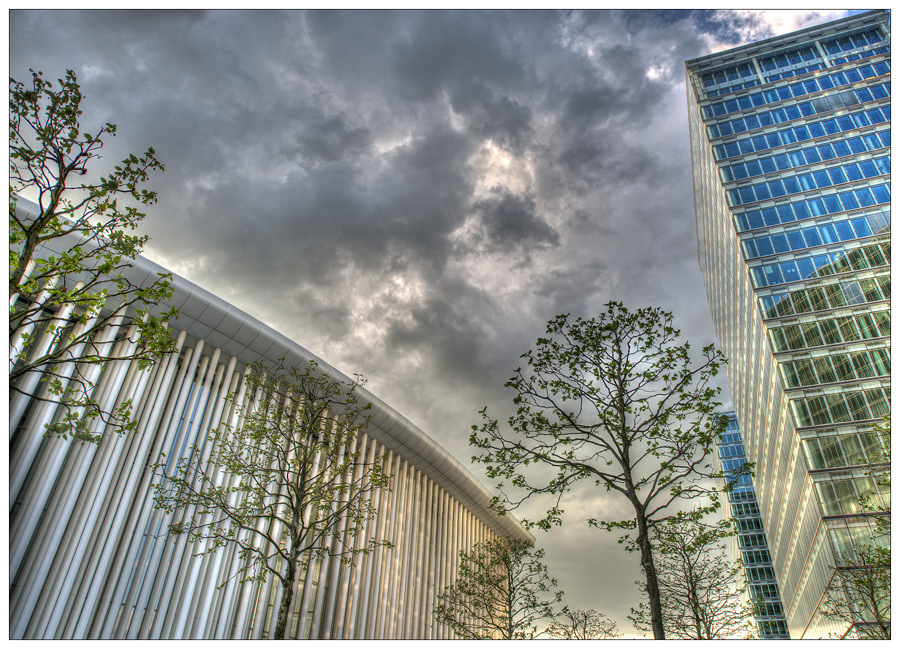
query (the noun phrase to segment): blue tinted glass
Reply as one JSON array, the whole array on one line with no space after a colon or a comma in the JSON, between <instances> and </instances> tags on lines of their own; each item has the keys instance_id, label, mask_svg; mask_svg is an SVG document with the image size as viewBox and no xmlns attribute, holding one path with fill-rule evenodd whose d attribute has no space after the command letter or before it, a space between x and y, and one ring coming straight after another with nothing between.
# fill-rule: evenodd
<instances>
[{"instance_id":1,"label":"blue tinted glass","mask_svg":"<svg viewBox=\"0 0 900 649\"><path fill-rule=\"evenodd\" d=\"M804 191L812 190L816 188L814 180L812 174L808 173L807 174L803 174L797 177L800 184Z\"/></svg>"},{"instance_id":2,"label":"blue tinted glass","mask_svg":"<svg viewBox=\"0 0 900 649\"><path fill-rule=\"evenodd\" d=\"M834 224L836 228L841 241L846 241L851 240L855 238L855 234L849 222L847 221L842 221Z\"/></svg>"},{"instance_id":3,"label":"blue tinted glass","mask_svg":"<svg viewBox=\"0 0 900 649\"><path fill-rule=\"evenodd\" d=\"M847 192L838 195L843 205L845 210L849 210L858 208L859 204L853 192Z\"/></svg>"},{"instance_id":4,"label":"blue tinted glass","mask_svg":"<svg viewBox=\"0 0 900 649\"><path fill-rule=\"evenodd\" d=\"M782 142L780 135L776 132L777 133L771 133L766 135L765 137L769 148L773 148L779 146Z\"/></svg>"},{"instance_id":5,"label":"blue tinted glass","mask_svg":"<svg viewBox=\"0 0 900 649\"><path fill-rule=\"evenodd\" d=\"M770 241L769 237L758 237L754 239L758 251L760 256L770 255L774 254L774 249Z\"/></svg>"},{"instance_id":6,"label":"blue tinted glass","mask_svg":"<svg viewBox=\"0 0 900 649\"><path fill-rule=\"evenodd\" d=\"M768 285L773 285L783 283L782 273L778 264L772 264L763 267Z\"/></svg>"},{"instance_id":7,"label":"blue tinted glass","mask_svg":"<svg viewBox=\"0 0 900 649\"><path fill-rule=\"evenodd\" d=\"M766 141L765 136L757 136L752 138L753 147L755 151L762 151L770 148Z\"/></svg>"},{"instance_id":8,"label":"blue tinted glass","mask_svg":"<svg viewBox=\"0 0 900 649\"><path fill-rule=\"evenodd\" d=\"M809 93L813 93L818 91L819 89L818 85L814 79L812 80L808 80L804 82L804 86L808 94Z\"/></svg>"},{"instance_id":9,"label":"blue tinted glass","mask_svg":"<svg viewBox=\"0 0 900 649\"><path fill-rule=\"evenodd\" d=\"M835 134L841 131L835 119L823 120L825 121L820 122L824 129L827 134Z\"/></svg>"},{"instance_id":10,"label":"blue tinted glass","mask_svg":"<svg viewBox=\"0 0 900 649\"><path fill-rule=\"evenodd\" d=\"M836 86L846 85L848 82L843 72L839 72L830 76L831 80L833 81Z\"/></svg>"},{"instance_id":11,"label":"blue tinted glass","mask_svg":"<svg viewBox=\"0 0 900 649\"><path fill-rule=\"evenodd\" d=\"M737 100L731 99L724 102L726 111L729 113L736 112L740 109Z\"/></svg>"},{"instance_id":12,"label":"blue tinted glass","mask_svg":"<svg viewBox=\"0 0 900 649\"><path fill-rule=\"evenodd\" d=\"M780 263L780 269L783 275L784 282L798 281L801 278L794 261Z\"/></svg>"},{"instance_id":13,"label":"blue tinted glass","mask_svg":"<svg viewBox=\"0 0 900 649\"><path fill-rule=\"evenodd\" d=\"M793 167L797 167L805 165L806 161L802 151L793 151L788 153L789 158Z\"/></svg>"},{"instance_id":14,"label":"blue tinted glass","mask_svg":"<svg viewBox=\"0 0 900 649\"><path fill-rule=\"evenodd\" d=\"M753 229L764 227L765 224L763 220L761 212L757 210L745 213L750 228Z\"/></svg>"},{"instance_id":15,"label":"blue tinted glass","mask_svg":"<svg viewBox=\"0 0 900 649\"><path fill-rule=\"evenodd\" d=\"M808 125L810 134L813 138L824 137L825 133L824 129L820 123L812 123Z\"/></svg>"},{"instance_id":16,"label":"blue tinted glass","mask_svg":"<svg viewBox=\"0 0 900 649\"><path fill-rule=\"evenodd\" d=\"M798 105L799 110L802 115L807 117L816 114L810 102L805 102Z\"/></svg>"},{"instance_id":17,"label":"blue tinted glass","mask_svg":"<svg viewBox=\"0 0 900 649\"><path fill-rule=\"evenodd\" d=\"M843 209L841 203L836 195L830 195L828 196L824 196L823 199L828 213L836 213L844 210Z\"/></svg>"},{"instance_id":18,"label":"blue tinted glass","mask_svg":"<svg viewBox=\"0 0 900 649\"><path fill-rule=\"evenodd\" d=\"M769 112L765 112L758 115L759 123L763 127L772 125L775 123L772 117Z\"/></svg>"},{"instance_id":19,"label":"blue tinted glass","mask_svg":"<svg viewBox=\"0 0 900 649\"><path fill-rule=\"evenodd\" d=\"M808 258L804 258L795 260L798 268L799 273L801 278L805 278L813 276L815 273L815 268L813 262Z\"/></svg>"},{"instance_id":20,"label":"blue tinted glass","mask_svg":"<svg viewBox=\"0 0 900 649\"><path fill-rule=\"evenodd\" d=\"M743 119L737 119L729 123L729 133L732 128L734 133L741 133L746 131L747 129Z\"/></svg>"},{"instance_id":21,"label":"blue tinted glass","mask_svg":"<svg viewBox=\"0 0 900 649\"><path fill-rule=\"evenodd\" d=\"M882 174L888 175L891 171L890 164L890 157L882 157L874 160L877 167L878 167Z\"/></svg>"},{"instance_id":22,"label":"blue tinted glass","mask_svg":"<svg viewBox=\"0 0 900 649\"><path fill-rule=\"evenodd\" d=\"M822 77L818 79L819 85L823 90L829 89L835 86L831 78L826 76L827 77Z\"/></svg>"},{"instance_id":23,"label":"blue tinted glass","mask_svg":"<svg viewBox=\"0 0 900 649\"><path fill-rule=\"evenodd\" d=\"M821 158L816 148L810 147L812 148L804 149L803 150L807 163L812 164L816 163L821 161Z\"/></svg>"},{"instance_id":24,"label":"blue tinted glass","mask_svg":"<svg viewBox=\"0 0 900 649\"><path fill-rule=\"evenodd\" d=\"M880 204L890 203L890 195L889 186L885 185L879 185L871 187L871 188L875 196L876 201Z\"/></svg>"},{"instance_id":25,"label":"blue tinted glass","mask_svg":"<svg viewBox=\"0 0 900 649\"><path fill-rule=\"evenodd\" d=\"M739 155L740 151L737 142L728 142L724 146L726 157L733 157Z\"/></svg>"},{"instance_id":26,"label":"blue tinted glass","mask_svg":"<svg viewBox=\"0 0 900 649\"><path fill-rule=\"evenodd\" d=\"M887 97L888 95L886 91L883 87L879 85L880 86L874 86L870 88L871 91L875 99L879 99ZM878 64L877 63L876 68Z\"/></svg>"},{"instance_id":27,"label":"blue tinted glass","mask_svg":"<svg viewBox=\"0 0 900 649\"><path fill-rule=\"evenodd\" d=\"M748 129L755 129L760 127L759 118L755 115L749 115L743 119L746 124Z\"/></svg>"},{"instance_id":28,"label":"blue tinted glass","mask_svg":"<svg viewBox=\"0 0 900 649\"><path fill-rule=\"evenodd\" d=\"M786 191L783 184L781 180L775 180L767 183L767 187L772 197L778 197L786 195Z\"/></svg>"},{"instance_id":29,"label":"blue tinted glass","mask_svg":"<svg viewBox=\"0 0 900 649\"><path fill-rule=\"evenodd\" d=\"M776 253L782 253L790 251L790 247L788 243L787 238L784 234L771 235L770 239L773 247Z\"/></svg>"},{"instance_id":30,"label":"blue tinted glass","mask_svg":"<svg viewBox=\"0 0 900 649\"><path fill-rule=\"evenodd\" d=\"M856 94L860 102L865 102L873 100L872 94L867 88L863 88L856 91Z\"/></svg>"},{"instance_id":31,"label":"blue tinted glass","mask_svg":"<svg viewBox=\"0 0 900 649\"><path fill-rule=\"evenodd\" d=\"M818 226L819 234L821 235L823 243L828 244L840 242L838 236L833 224L826 224Z\"/></svg>"},{"instance_id":32,"label":"blue tinted glass","mask_svg":"<svg viewBox=\"0 0 900 649\"><path fill-rule=\"evenodd\" d=\"M774 110L770 113L776 123L780 123L788 121L788 118L783 108L779 108Z\"/></svg>"},{"instance_id":33,"label":"blue tinted glass","mask_svg":"<svg viewBox=\"0 0 900 649\"><path fill-rule=\"evenodd\" d=\"M888 128L887 130L881 131L878 134L882 143L886 147L890 147L890 131Z\"/></svg>"},{"instance_id":34,"label":"blue tinted glass","mask_svg":"<svg viewBox=\"0 0 900 649\"><path fill-rule=\"evenodd\" d=\"M766 102L765 98L762 93L758 93L749 96L750 100L751 100L754 107L757 107L765 104Z\"/></svg>"},{"instance_id":35,"label":"blue tinted glass","mask_svg":"<svg viewBox=\"0 0 900 649\"><path fill-rule=\"evenodd\" d=\"M740 148L740 152L743 154L751 153L753 151L753 147L752 143L750 139L743 139L738 141L739 146Z\"/></svg>"},{"instance_id":36,"label":"blue tinted glass","mask_svg":"<svg viewBox=\"0 0 900 649\"><path fill-rule=\"evenodd\" d=\"M801 189L800 185L796 177L789 177L783 179L784 187L788 194L799 193Z\"/></svg>"},{"instance_id":37,"label":"blue tinted glass","mask_svg":"<svg viewBox=\"0 0 900 649\"><path fill-rule=\"evenodd\" d=\"M839 184L843 183L847 181L846 176L842 168L838 167L838 168L829 169L828 172L834 184Z\"/></svg>"},{"instance_id":38,"label":"blue tinted glass","mask_svg":"<svg viewBox=\"0 0 900 649\"><path fill-rule=\"evenodd\" d=\"M760 183L758 184L752 185L758 200L763 200L767 199L771 197L769 188L766 183ZM765 210L764 213L765 216Z\"/></svg>"},{"instance_id":39,"label":"blue tinted glass","mask_svg":"<svg viewBox=\"0 0 900 649\"><path fill-rule=\"evenodd\" d=\"M799 229L794 231L788 232L786 234L791 250L796 250L803 249L807 246Z\"/></svg>"},{"instance_id":40,"label":"blue tinted glass","mask_svg":"<svg viewBox=\"0 0 900 649\"><path fill-rule=\"evenodd\" d=\"M856 219L852 219L851 222L856 233L859 238L864 237L871 236L872 234L871 230L865 218L860 218Z\"/></svg>"},{"instance_id":41,"label":"blue tinted glass","mask_svg":"<svg viewBox=\"0 0 900 649\"><path fill-rule=\"evenodd\" d=\"M755 161L747 161L746 165L749 176L755 176L762 175L763 171L761 165L759 161L753 160Z\"/></svg>"},{"instance_id":42,"label":"blue tinted glass","mask_svg":"<svg viewBox=\"0 0 900 649\"><path fill-rule=\"evenodd\" d=\"M870 178L879 175L878 169L873 161L867 160L859 163L860 168L863 174L868 178Z\"/></svg>"},{"instance_id":43,"label":"blue tinted glass","mask_svg":"<svg viewBox=\"0 0 900 649\"><path fill-rule=\"evenodd\" d=\"M845 131L852 130L855 126L852 119L848 116L844 115L836 118L836 120L841 130L841 131Z\"/></svg>"},{"instance_id":44,"label":"blue tinted glass","mask_svg":"<svg viewBox=\"0 0 900 649\"><path fill-rule=\"evenodd\" d=\"M859 128L864 127L870 125L869 119L866 114L861 112L851 115L852 120L855 126Z\"/></svg>"},{"instance_id":45,"label":"blue tinted glass","mask_svg":"<svg viewBox=\"0 0 900 649\"><path fill-rule=\"evenodd\" d=\"M871 192L868 188L864 188L855 191L857 198L862 206L870 206L875 204L874 198Z\"/></svg>"},{"instance_id":46,"label":"blue tinted glass","mask_svg":"<svg viewBox=\"0 0 900 649\"><path fill-rule=\"evenodd\" d=\"M739 180L749 177L748 175L745 164L738 164L740 165L735 165L730 168L734 179Z\"/></svg>"},{"instance_id":47,"label":"blue tinted glass","mask_svg":"<svg viewBox=\"0 0 900 649\"><path fill-rule=\"evenodd\" d=\"M760 165L761 163L763 173L771 173L777 171L777 167L773 158L764 158L759 160Z\"/></svg>"},{"instance_id":48,"label":"blue tinted glass","mask_svg":"<svg viewBox=\"0 0 900 649\"><path fill-rule=\"evenodd\" d=\"M745 250L745 259L751 259L759 256L758 250L755 241L752 239L747 239L743 243Z\"/></svg>"},{"instance_id":49,"label":"blue tinted glass","mask_svg":"<svg viewBox=\"0 0 900 649\"><path fill-rule=\"evenodd\" d=\"M790 204L781 205L776 207L778 214L779 218L782 223L787 223L792 222L797 219L794 214Z\"/></svg>"},{"instance_id":50,"label":"blue tinted glass","mask_svg":"<svg viewBox=\"0 0 900 649\"><path fill-rule=\"evenodd\" d=\"M836 156L833 149L831 144L826 144L818 147L817 149L823 160L827 160L834 159Z\"/></svg>"},{"instance_id":51,"label":"blue tinted glass","mask_svg":"<svg viewBox=\"0 0 900 649\"><path fill-rule=\"evenodd\" d=\"M752 108L752 102L749 96L739 97L738 101L739 105L742 110Z\"/></svg>"},{"instance_id":52,"label":"blue tinted glass","mask_svg":"<svg viewBox=\"0 0 900 649\"><path fill-rule=\"evenodd\" d=\"M795 120L800 118L801 114L799 108L796 106L786 106L785 111L788 116L789 120Z\"/></svg>"},{"instance_id":53,"label":"blue tinted glass","mask_svg":"<svg viewBox=\"0 0 900 649\"><path fill-rule=\"evenodd\" d=\"M861 153L866 151L866 147L862 139L857 137L858 138L852 138L846 141L848 145L853 153Z\"/></svg>"},{"instance_id":54,"label":"blue tinted glass","mask_svg":"<svg viewBox=\"0 0 900 649\"><path fill-rule=\"evenodd\" d=\"M793 96L796 97L806 94L806 90L803 87L801 83L800 83L789 86L789 87ZM800 63L799 58L795 63Z\"/></svg>"},{"instance_id":55,"label":"blue tinted glass","mask_svg":"<svg viewBox=\"0 0 900 649\"><path fill-rule=\"evenodd\" d=\"M740 204L744 204L756 201L756 198L752 186L747 186L739 188Z\"/></svg>"},{"instance_id":56,"label":"blue tinted glass","mask_svg":"<svg viewBox=\"0 0 900 649\"><path fill-rule=\"evenodd\" d=\"M765 91L766 103L774 103L779 101L778 93L774 90Z\"/></svg>"},{"instance_id":57,"label":"blue tinted glass","mask_svg":"<svg viewBox=\"0 0 900 649\"><path fill-rule=\"evenodd\" d=\"M720 116L726 114L725 107L724 109L724 104L720 103L712 105L712 109L715 116Z\"/></svg>"},{"instance_id":58,"label":"blue tinted glass","mask_svg":"<svg viewBox=\"0 0 900 649\"><path fill-rule=\"evenodd\" d=\"M789 87L782 87L777 89L779 99L788 99L792 97L792 95Z\"/></svg>"},{"instance_id":59,"label":"blue tinted glass","mask_svg":"<svg viewBox=\"0 0 900 649\"><path fill-rule=\"evenodd\" d=\"M793 129L786 129L778 133L783 143L788 144L797 142L796 134L795 136Z\"/></svg>"},{"instance_id":60,"label":"blue tinted glass","mask_svg":"<svg viewBox=\"0 0 900 649\"><path fill-rule=\"evenodd\" d=\"M783 170L791 168L791 163L789 157L783 154L781 155L777 155L772 158L773 162L778 170Z\"/></svg>"},{"instance_id":61,"label":"blue tinted glass","mask_svg":"<svg viewBox=\"0 0 900 649\"><path fill-rule=\"evenodd\" d=\"M822 245L822 242L819 236L818 230L814 227L812 228L806 228L802 230L805 239L808 247L812 247Z\"/></svg>"},{"instance_id":62,"label":"blue tinted glass","mask_svg":"<svg viewBox=\"0 0 900 649\"><path fill-rule=\"evenodd\" d=\"M808 219L812 217L807 202L801 201L793 204L794 212L798 220Z\"/></svg>"},{"instance_id":63,"label":"blue tinted glass","mask_svg":"<svg viewBox=\"0 0 900 649\"><path fill-rule=\"evenodd\" d=\"M815 198L807 201L807 203L813 216L823 216L828 214L823 201L821 198Z\"/></svg>"},{"instance_id":64,"label":"blue tinted glass","mask_svg":"<svg viewBox=\"0 0 900 649\"><path fill-rule=\"evenodd\" d=\"M762 215L765 222L766 226L776 225L780 223L776 210L773 208L767 208L762 211Z\"/></svg>"},{"instance_id":65,"label":"blue tinted glass","mask_svg":"<svg viewBox=\"0 0 900 649\"><path fill-rule=\"evenodd\" d=\"M813 262L816 269L821 268L827 266L831 263L831 259L826 255L819 256L813 257Z\"/></svg>"},{"instance_id":66,"label":"blue tinted glass","mask_svg":"<svg viewBox=\"0 0 900 649\"><path fill-rule=\"evenodd\" d=\"M854 82L862 80L862 76L857 69L849 69L844 72L849 82Z\"/></svg>"},{"instance_id":67,"label":"blue tinted glass","mask_svg":"<svg viewBox=\"0 0 900 649\"><path fill-rule=\"evenodd\" d=\"M818 188L823 188L831 186L832 182L828 174L825 170L820 170L822 171L817 171L812 174Z\"/></svg>"},{"instance_id":68,"label":"blue tinted glass","mask_svg":"<svg viewBox=\"0 0 900 649\"><path fill-rule=\"evenodd\" d=\"M859 168L855 163L850 165L845 165L843 169L849 181L861 180L863 177L862 173Z\"/></svg>"},{"instance_id":69,"label":"blue tinted glass","mask_svg":"<svg viewBox=\"0 0 900 649\"><path fill-rule=\"evenodd\" d=\"M751 268L753 282L755 288L763 287L767 285L765 274L761 266Z\"/></svg>"},{"instance_id":70,"label":"blue tinted glass","mask_svg":"<svg viewBox=\"0 0 900 649\"><path fill-rule=\"evenodd\" d=\"M719 131L721 136L725 136L732 135L734 131L730 122L725 122L719 125Z\"/></svg>"}]
</instances>

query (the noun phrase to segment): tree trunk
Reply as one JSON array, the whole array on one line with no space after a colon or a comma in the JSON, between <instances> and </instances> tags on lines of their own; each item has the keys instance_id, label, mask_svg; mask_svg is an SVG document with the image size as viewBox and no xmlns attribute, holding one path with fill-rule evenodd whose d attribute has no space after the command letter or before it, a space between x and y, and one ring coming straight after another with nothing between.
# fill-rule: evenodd
<instances>
[{"instance_id":1,"label":"tree trunk","mask_svg":"<svg viewBox=\"0 0 900 649\"><path fill-rule=\"evenodd\" d=\"M285 639L285 635L287 624L288 613L292 602L298 555L295 549L297 545L296 543L292 545L291 557L286 567L284 579L282 581L282 593L274 637L281 640Z\"/></svg>"},{"instance_id":2,"label":"tree trunk","mask_svg":"<svg viewBox=\"0 0 900 649\"><path fill-rule=\"evenodd\" d=\"M641 564L644 571L646 582L646 588L651 616L651 626L655 639L665 639L659 589L646 520L642 513L638 512L637 521L638 534L637 541L641 554Z\"/></svg>"}]
</instances>

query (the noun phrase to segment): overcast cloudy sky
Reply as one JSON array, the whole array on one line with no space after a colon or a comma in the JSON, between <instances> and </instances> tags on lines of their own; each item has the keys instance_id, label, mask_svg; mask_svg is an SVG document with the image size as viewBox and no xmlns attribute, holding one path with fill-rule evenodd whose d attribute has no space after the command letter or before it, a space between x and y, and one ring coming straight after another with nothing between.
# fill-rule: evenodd
<instances>
[{"instance_id":1,"label":"overcast cloudy sky","mask_svg":"<svg viewBox=\"0 0 900 649\"><path fill-rule=\"evenodd\" d=\"M153 145L167 170L152 183L161 198L147 216L148 256L271 325L344 372L367 375L370 389L468 463L467 435L482 406L503 417L511 395L501 386L555 314L596 315L611 298L633 307L658 305L674 311L680 328L698 346L715 340L697 261L683 62L698 56L842 17L846 12L607 11L482 13L478 12L11 12L10 16L10 76L24 81L31 67L54 79L73 68L87 97L83 125L118 124L119 135L105 156L109 163ZM572 608L595 608L617 619L621 630L633 631L625 616L637 598L638 557L624 555L610 534L587 530L583 518L621 509L590 492L569 502L570 524L538 538Z\"/></svg>"}]
</instances>

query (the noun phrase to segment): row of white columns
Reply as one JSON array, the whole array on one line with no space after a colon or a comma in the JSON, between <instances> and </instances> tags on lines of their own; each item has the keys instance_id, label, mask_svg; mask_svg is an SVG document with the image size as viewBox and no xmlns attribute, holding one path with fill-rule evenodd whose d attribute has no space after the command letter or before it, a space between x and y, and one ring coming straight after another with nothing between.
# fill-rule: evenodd
<instances>
[{"instance_id":1,"label":"row of white columns","mask_svg":"<svg viewBox=\"0 0 900 649\"><path fill-rule=\"evenodd\" d=\"M11 410L18 416L10 422L10 638L263 638L275 632L281 583L271 575L267 581L242 583L234 576L243 565L233 544L208 554L204 542L190 543L185 535L169 536L168 525L191 517L190 511L164 512L153 507L153 483L162 479L149 468L166 454L168 472L197 445L205 462L214 450L205 442L212 429L242 425L240 405L261 397L250 393L238 358L223 358L219 348L205 354L204 340L185 347L186 332L178 333L177 350L144 370L131 361L110 361L103 367L80 363L76 354L56 373L86 378L93 387L91 395L108 412L130 399L137 432L121 435L100 424L100 445L44 436L46 425L59 419L62 410L50 403L11 392ZM353 442L370 462L381 456L392 487L368 493L378 513L354 539L344 525L344 542L361 548L369 537L390 542L394 547L378 547L347 564L327 557L316 558L298 577L289 616L288 636L304 638L452 638L452 630L433 619L438 596L456 577L460 551L496 536L492 530L418 467L383 446L368 433ZM94 344L120 358L134 352L134 326L120 336L125 314L120 313ZM227 489L236 477L219 472L212 478ZM46 388L32 378L38 398Z\"/></svg>"}]
</instances>

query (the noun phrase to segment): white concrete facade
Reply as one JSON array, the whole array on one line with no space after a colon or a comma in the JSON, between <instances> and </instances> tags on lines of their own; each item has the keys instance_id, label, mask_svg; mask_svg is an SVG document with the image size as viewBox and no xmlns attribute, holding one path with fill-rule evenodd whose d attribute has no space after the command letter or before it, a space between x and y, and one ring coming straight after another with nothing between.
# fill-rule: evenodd
<instances>
[{"instance_id":1,"label":"white concrete facade","mask_svg":"<svg viewBox=\"0 0 900 649\"><path fill-rule=\"evenodd\" d=\"M152 507L152 465L164 452L173 461L217 426L237 423L239 410L228 394L244 399L244 370L257 360L301 365L312 359L333 379L349 380L296 343L206 291L176 276L171 304L181 311L172 326L178 349L144 371L129 361L115 361L93 371L94 397L108 408L131 398L138 432L123 437L104 430L102 444L82 444L44 436L45 425L57 416L55 406L10 391L10 589L9 614L10 638L265 638L274 630L280 592L274 577L262 584L228 579L239 566L235 547L224 547L212 554L192 556L202 549L166 532L172 517ZM379 513L365 534L394 544L358 558L353 566L322 558L297 580L287 636L293 638L452 638L450 628L436 623L432 613L438 594L455 579L459 551L495 537L533 539L513 517L493 514L488 490L440 445L378 398L363 389L359 402L371 402L374 414L366 435L359 440L367 456L385 455L385 469L392 477L392 489L372 493ZM139 257L130 271L132 281L151 282L163 268ZM129 344L113 326L105 340L124 349ZM26 212L37 208L22 199L17 208Z\"/></svg>"}]
</instances>

